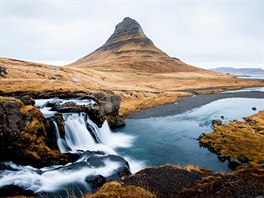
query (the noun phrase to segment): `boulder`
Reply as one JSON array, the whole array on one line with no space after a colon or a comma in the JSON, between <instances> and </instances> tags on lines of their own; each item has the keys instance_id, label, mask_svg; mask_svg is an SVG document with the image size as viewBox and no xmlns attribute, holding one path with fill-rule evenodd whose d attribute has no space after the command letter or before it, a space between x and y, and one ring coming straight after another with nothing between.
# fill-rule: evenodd
<instances>
[{"instance_id":1,"label":"boulder","mask_svg":"<svg viewBox=\"0 0 264 198\"><path fill-rule=\"evenodd\" d=\"M21 97L20 100L26 105L30 105L34 106L35 104L35 102L33 98L29 95L25 95Z\"/></svg>"},{"instance_id":2,"label":"boulder","mask_svg":"<svg viewBox=\"0 0 264 198\"><path fill-rule=\"evenodd\" d=\"M100 105L103 109L106 115L106 118L108 122L111 129L119 128L120 127L125 126L125 122L124 119L119 116L119 112L121 101L121 97L117 95L116 96L113 92L109 92L108 95L99 96L97 95L99 102Z\"/></svg>"},{"instance_id":3,"label":"boulder","mask_svg":"<svg viewBox=\"0 0 264 198\"><path fill-rule=\"evenodd\" d=\"M76 103L72 102L67 102L62 104L58 102L51 108L52 111L56 111L61 113L78 112L85 112L94 123L97 124L98 128L99 126L100 128L106 119L104 110L100 106L96 104L86 105L77 105Z\"/></svg>"},{"instance_id":4,"label":"boulder","mask_svg":"<svg viewBox=\"0 0 264 198\"><path fill-rule=\"evenodd\" d=\"M85 180L88 184L89 182L91 186L94 191L95 191L99 188L103 186L104 182L105 184L106 182L105 176L104 178L102 175L97 175L93 176L88 176Z\"/></svg>"},{"instance_id":5,"label":"boulder","mask_svg":"<svg viewBox=\"0 0 264 198\"><path fill-rule=\"evenodd\" d=\"M241 161L235 158L230 158L228 162L228 166L233 170L234 170L239 166L243 165Z\"/></svg>"},{"instance_id":6,"label":"boulder","mask_svg":"<svg viewBox=\"0 0 264 198\"><path fill-rule=\"evenodd\" d=\"M7 73L6 68L0 66L0 77L5 77Z\"/></svg>"},{"instance_id":7,"label":"boulder","mask_svg":"<svg viewBox=\"0 0 264 198\"><path fill-rule=\"evenodd\" d=\"M215 125L222 125L222 120L220 119L214 119L213 121L212 119L212 123L213 127Z\"/></svg>"}]
</instances>

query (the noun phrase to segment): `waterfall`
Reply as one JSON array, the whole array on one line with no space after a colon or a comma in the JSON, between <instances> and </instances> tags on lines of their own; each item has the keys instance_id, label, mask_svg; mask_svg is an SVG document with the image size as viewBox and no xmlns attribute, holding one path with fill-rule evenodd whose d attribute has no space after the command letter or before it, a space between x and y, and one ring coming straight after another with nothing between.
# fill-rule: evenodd
<instances>
[{"instance_id":1,"label":"waterfall","mask_svg":"<svg viewBox=\"0 0 264 198\"><path fill-rule=\"evenodd\" d=\"M66 143L65 140L60 137L60 135L57 123L56 122L53 118L52 120L54 127L55 133L57 140L57 144L60 151L60 152L65 153L67 152L67 149L65 147Z\"/></svg>"},{"instance_id":2,"label":"waterfall","mask_svg":"<svg viewBox=\"0 0 264 198\"><path fill-rule=\"evenodd\" d=\"M98 175L103 176L107 181L111 181L121 177L122 169L124 171L129 168L125 159L117 155L115 149L119 147L127 148L131 146L134 139L134 137L120 133L113 133L109 127L107 121L104 122L102 127L100 128L92 121L86 113L63 113L62 117L64 121L65 136L61 137L58 125L54 116L56 112L51 110L50 104L54 102L62 104L68 101L73 101L81 105L93 104L92 100L66 100L55 98L57 99L50 99L36 100L36 104L40 109L45 117L50 119L54 126L54 133L59 150L63 153L71 152L80 155L79 159L74 162L63 165L56 165L49 167L45 167L41 169L34 168L30 166L23 166L17 165L11 162L6 162L0 163L1 168L0 175L0 189L6 186L11 185L18 186L23 189L29 190L35 193L47 193L60 192L64 189L74 184L81 188L84 188L83 192L88 192L93 191L93 182L95 182ZM130 162L131 158L127 158L132 169L139 163L135 161ZM66 196L64 193L62 197Z\"/></svg>"},{"instance_id":3,"label":"waterfall","mask_svg":"<svg viewBox=\"0 0 264 198\"><path fill-rule=\"evenodd\" d=\"M65 126L65 140L67 145L71 150L75 152L79 150L87 151L85 150L94 151L102 151L108 154L116 154L116 153L112 148L98 142L102 142L101 141L99 137L99 132L98 128L95 123L91 120L90 120L88 115L85 113L66 113L62 115L64 120ZM94 131L90 132L88 129L88 127L92 129ZM97 143L96 139L98 139Z\"/></svg>"}]
</instances>

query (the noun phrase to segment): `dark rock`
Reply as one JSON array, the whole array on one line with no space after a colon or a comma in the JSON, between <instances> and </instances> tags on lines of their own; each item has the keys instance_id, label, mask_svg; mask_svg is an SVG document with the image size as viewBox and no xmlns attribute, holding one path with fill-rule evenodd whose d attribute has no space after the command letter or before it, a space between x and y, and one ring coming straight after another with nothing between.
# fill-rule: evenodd
<instances>
[{"instance_id":1,"label":"dark rock","mask_svg":"<svg viewBox=\"0 0 264 198\"><path fill-rule=\"evenodd\" d=\"M250 125L255 125L256 123L256 121L255 120L251 120L246 122Z\"/></svg>"},{"instance_id":2,"label":"dark rock","mask_svg":"<svg viewBox=\"0 0 264 198\"><path fill-rule=\"evenodd\" d=\"M24 95L26 96L23 96L19 99L26 105L30 105L34 106L35 104L35 102L33 98L29 95Z\"/></svg>"},{"instance_id":3,"label":"dark rock","mask_svg":"<svg viewBox=\"0 0 264 198\"><path fill-rule=\"evenodd\" d=\"M221 119L224 119L224 116L221 116Z\"/></svg>"},{"instance_id":4,"label":"dark rock","mask_svg":"<svg viewBox=\"0 0 264 198\"><path fill-rule=\"evenodd\" d=\"M103 186L104 183L106 183L106 178L101 175L96 175L94 176L89 176L84 180L87 182L91 184L93 190L95 191L102 186Z\"/></svg>"},{"instance_id":5,"label":"dark rock","mask_svg":"<svg viewBox=\"0 0 264 198\"><path fill-rule=\"evenodd\" d=\"M252 107L252 111L253 109L254 111L258 109L256 107Z\"/></svg>"},{"instance_id":6,"label":"dark rock","mask_svg":"<svg viewBox=\"0 0 264 198\"><path fill-rule=\"evenodd\" d=\"M63 117L61 113L55 113L55 120L57 124L59 130L60 136L60 137L64 139L65 137L65 129Z\"/></svg>"},{"instance_id":7,"label":"dark rock","mask_svg":"<svg viewBox=\"0 0 264 198\"><path fill-rule=\"evenodd\" d=\"M98 128L99 126L100 128L106 119L104 111L99 105L77 105L76 103L72 102L68 102L61 104L62 103L57 103L50 109L53 111L57 111L62 113L77 112L85 112L94 123L97 124Z\"/></svg>"},{"instance_id":8,"label":"dark rock","mask_svg":"<svg viewBox=\"0 0 264 198\"><path fill-rule=\"evenodd\" d=\"M0 77L5 77L7 73L6 68L0 66Z\"/></svg>"},{"instance_id":9,"label":"dark rock","mask_svg":"<svg viewBox=\"0 0 264 198\"><path fill-rule=\"evenodd\" d=\"M223 162L226 160L225 156L221 155L218 155L218 159Z\"/></svg>"},{"instance_id":10,"label":"dark rock","mask_svg":"<svg viewBox=\"0 0 264 198\"><path fill-rule=\"evenodd\" d=\"M33 196L34 194L34 192L28 189L24 189L18 186L14 185L7 185L9 186L5 186L1 188L0 189L0 193L1 197L20 196Z\"/></svg>"},{"instance_id":11,"label":"dark rock","mask_svg":"<svg viewBox=\"0 0 264 198\"><path fill-rule=\"evenodd\" d=\"M218 119L214 119L213 121L212 119L212 123L213 127L215 125L222 125L222 120Z\"/></svg>"},{"instance_id":12,"label":"dark rock","mask_svg":"<svg viewBox=\"0 0 264 198\"><path fill-rule=\"evenodd\" d=\"M228 166L233 170L235 170L237 167L242 165L242 162L239 160L235 158L230 158L228 162Z\"/></svg>"},{"instance_id":13,"label":"dark rock","mask_svg":"<svg viewBox=\"0 0 264 198\"><path fill-rule=\"evenodd\" d=\"M97 154L95 156L94 154L87 159L87 163L91 166L96 167L101 167L105 166L104 160L108 160L116 162L120 162L118 163L123 164L128 167L129 167L129 165L127 161L123 158L119 156L115 155L101 155L101 156Z\"/></svg>"}]
</instances>

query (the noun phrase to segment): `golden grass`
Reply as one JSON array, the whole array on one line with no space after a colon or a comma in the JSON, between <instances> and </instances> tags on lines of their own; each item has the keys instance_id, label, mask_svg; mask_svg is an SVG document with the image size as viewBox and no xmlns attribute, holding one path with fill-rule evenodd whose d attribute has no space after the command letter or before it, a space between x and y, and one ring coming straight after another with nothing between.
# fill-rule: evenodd
<instances>
[{"instance_id":1,"label":"golden grass","mask_svg":"<svg viewBox=\"0 0 264 198\"><path fill-rule=\"evenodd\" d=\"M163 104L174 103L179 97L191 95L187 93L178 93L168 92L168 90L179 90L203 88L223 86L228 90L238 88L260 86L264 85L264 81L236 79L231 76L209 72L202 70L198 72L180 72L156 73L138 72L134 69L130 71L127 70L117 71L106 66L104 67L109 69L107 71L97 70L96 67L77 67L73 66L63 67L59 67L41 64L26 62L22 62L4 58L0 58L0 63L2 67L6 68L7 74L5 78L0 78L0 92L4 93L10 93L19 91L24 92L28 91L39 92L53 91L56 92L67 92L71 91L88 93L95 92L102 92L105 90L111 90L122 97L121 109L120 111L122 115L127 115L127 113ZM218 88L207 91L199 91L200 94L219 92L224 90ZM160 92L160 94L155 94L152 92Z\"/></svg>"},{"instance_id":2,"label":"golden grass","mask_svg":"<svg viewBox=\"0 0 264 198\"><path fill-rule=\"evenodd\" d=\"M142 188L130 185L127 186L117 182L112 182L104 184L100 190L93 194L88 194L82 197L85 198L155 198L156 196L151 193L147 191Z\"/></svg>"},{"instance_id":3,"label":"golden grass","mask_svg":"<svg viewBox=\"0 0 264 198\"><path fill-rule=\"evenodd\" d=\"M180 97L184 96L188 96L192 95L190 93L174 92L166 92L158 93L142 92L130 91L128 92L115 92L116 94L121 96L122 100L122 101L119 112L121 116L125 116L129 113L137 111L142 109L149 108L160 105L173 103L177 101Z\"/></svg>"},{"instance_id":4,"label":"golden grass","mask_svg":"<svg viewBox=\"0 0 264 198\"><path fill-rule=\"evenodd\" d=\"M207 133L199 140L204 144L212 148L220 154L226 157L230 157L239 159L243 161L248 161L254 164L259 164L264 163L264 143L263 145L264 139L264 111L260 111L260 112L250 117L245 118L246 122L234 121L226 125L219 126L215 126L214 131L210 133Z\"/></svg>"}]
</instances>

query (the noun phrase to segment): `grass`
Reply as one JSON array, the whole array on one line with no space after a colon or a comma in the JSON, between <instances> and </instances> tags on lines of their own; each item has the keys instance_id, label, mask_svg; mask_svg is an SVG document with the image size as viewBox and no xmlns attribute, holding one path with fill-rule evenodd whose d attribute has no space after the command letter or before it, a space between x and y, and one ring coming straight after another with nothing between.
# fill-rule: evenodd
<instances>
[{"instance_id":1,"label":"grass","mask_svg":"<svg viewBox=\"0 0 264 198\"><path fill-rule=\"evenodd\" d=\"M88 194L82 197L85 198L155 198L156 196L151 193L147 191L142 188L130 185L124 185L120 183L116 182L112 182L104 184L100 190L93 194Z\"/></svg>"},{"instance_id":2,"label":"grass","mask_svg":"<svg viewBox=\"0 0 264 198\"><path fill-rule=\"evenodd\" d=\"M264 111L260 111L260 112L250 117L244 118L245 120L244 122L238 121L234 121L226 125L216 126L213 132L209 133L205 133L203 137L201 137L200 142L204 145L211 148L219 154L227 158L236 158L240 160L245 162L249 162L251 165L262 164L264 163Z\"/></svg>"}]
</instances>

